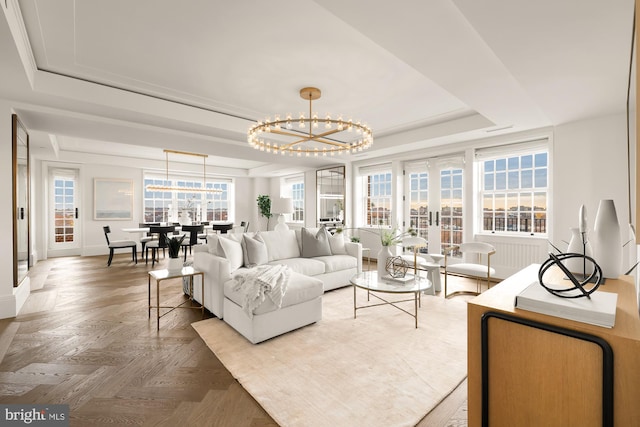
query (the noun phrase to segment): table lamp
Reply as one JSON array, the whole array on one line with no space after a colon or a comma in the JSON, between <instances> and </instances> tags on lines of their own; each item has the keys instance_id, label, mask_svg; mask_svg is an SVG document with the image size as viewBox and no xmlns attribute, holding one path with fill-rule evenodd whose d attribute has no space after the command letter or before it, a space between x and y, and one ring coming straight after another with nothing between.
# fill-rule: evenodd
<instances>
[{"instance_id":1,"label":"table lamp","mask_svg":"<svg viewBox=\"0 0 640 427\"><path fill-rule=\"evenodd\" d=\"M272 201L271 207L271 214L278 214L278 222L274 229L276 231L287 231L290 229L285 222L284 214L289 214L294 212L293 202L292 198L277 198Z\"/></svg>"}]
</instances>

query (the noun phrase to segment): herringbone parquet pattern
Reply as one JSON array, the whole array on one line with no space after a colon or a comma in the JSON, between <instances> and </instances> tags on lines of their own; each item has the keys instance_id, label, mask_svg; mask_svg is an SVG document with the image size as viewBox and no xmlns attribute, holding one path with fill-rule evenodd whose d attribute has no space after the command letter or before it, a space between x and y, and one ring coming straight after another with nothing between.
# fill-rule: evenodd
<instances>
[{"instance_id":1,"label":"herringbone parquet pattern","mask_svg":"<svg viewBox=\"0 0 640 427\"><path fill-rule=\"evenodd\" d=\"M147 319L147 272L152 265L130 263L130 255L116 256L111 267L106 268L106 257L82 257L60 258L37 263L30 275L43 284L42 288L33 292L18 318L1 321L0 349L6 349L0 368L0 403L62 403L70 405L71 426L131 425L266 426L277 425L234 379L205 345L189 324L201 318L200 312L195 310L176 310L161 319L161 330L156 332L155 318ZM183 299L180 280L162 282L161 296L172 304Z\"/></svg>"},{"instance_id":2,"label":"herringbone parquet pattern","mask_svg":"<svg viewBox=\"0 0 640 427\"><path fill-rule=\"evenodd\" d=\"M143 263L132 264L129 253L115 256L111 267L106 267L107 256L57 258L39 262L30 272L32 293L17 318L0 320L0 403L70 404L71 426L121 426L126 425L153 426L276 426L275 422L235 380L203 342L189 324L202 318L199 310L176 310L161 319L161 330L156 332L155 318L147 316L147 272L153 268ZM421 422L419 426L466 425L463 403L466 397L466 384L463 385ZM176 303L184 300L180 280L162 282L163 302ZM167 260L162 260L154 269L163 268Z\"/></svg>"}]
</instances>

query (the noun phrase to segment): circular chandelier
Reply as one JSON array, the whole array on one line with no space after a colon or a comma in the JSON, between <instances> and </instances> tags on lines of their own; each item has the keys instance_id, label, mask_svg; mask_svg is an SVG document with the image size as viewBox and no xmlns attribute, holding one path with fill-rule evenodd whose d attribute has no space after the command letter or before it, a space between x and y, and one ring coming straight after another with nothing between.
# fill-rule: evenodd
<instances>
[{"instance_id":1,"label":"circular chandelier","mask_svg":"<svg viewBox=\"0 0 640 427\"><path fill-rule=\"evenodd\" d=\"M283 155L314 156L323 156L347 153L354 153L369 148L373 142L373 135L371 129L366 125L359 122L354 123L352 119L344 120L341 115L333 119L329 113L323 118L312 112L312 101L320 98L321 92L318 88L307 87L300 90L300 97L309 101L309 116L305 117L304 113L300 114L298 118L293 118L291 114L287 114L284 119L279 115L275 115L274 121L269 118L252 126L248 132L248 142L254 149Z\"/></svg>"}]
</instances>

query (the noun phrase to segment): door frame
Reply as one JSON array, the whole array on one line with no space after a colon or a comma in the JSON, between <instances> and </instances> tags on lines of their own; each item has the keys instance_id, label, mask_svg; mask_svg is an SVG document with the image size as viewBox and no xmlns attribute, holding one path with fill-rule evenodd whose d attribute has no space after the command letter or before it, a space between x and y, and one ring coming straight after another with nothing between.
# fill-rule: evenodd
<instances>
[{"instance_id":1,"label":"door frame","mask_svg":"<svg viewBox=\"0 0 640 427\"><path fill-rule=\"evenodd\" d=\"M44 185L44 213L43 223L45 227L45 241L43 245L45 252L45 259L49 257L71 256L82 255L83 249L82 237L83 233L83 214L84 208L82 205L82 166L78 164L47 162L43 165ZM76 183L74 194L75 200L75 206L79 212L78 216L74 225L74 244L67 247L55 248L53 238L54 218L52 214L53 204L53 196L52 192L53 186L53 178L54 170L63 169L75 171Z\"/></svg>"}]
</instances>

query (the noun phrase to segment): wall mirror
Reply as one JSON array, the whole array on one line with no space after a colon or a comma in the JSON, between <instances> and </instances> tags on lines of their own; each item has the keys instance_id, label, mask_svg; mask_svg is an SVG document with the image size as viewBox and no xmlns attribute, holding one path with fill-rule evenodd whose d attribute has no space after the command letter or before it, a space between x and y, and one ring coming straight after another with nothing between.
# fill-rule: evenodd
<instances>
[{"instance_id":1,"label":"wall mirror","mask_svg":"<svg viewBox=\"0 0 640 427\"><path fill-rule=\"evenodd\" d=\"M30 209L29 202L30 198L29 193L29 137L25 128L16 115L12 114L12 171L13 235L13 283L15 288L26 278L30 265L30 255L29 219Z\"/></svg>"},{"instance_id":2,"label":"wall mirror","mask_svg":"<svg viewBox=\"0 0 640 427\"><path fill-rule=\"evenodd\" d=\"M345 209L345 166L337 166L335 167L318 170L316 175L317 195L317 218L318 226L324 225L330 228L344 225Z\"/></svg>"}]
</instances>

